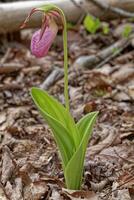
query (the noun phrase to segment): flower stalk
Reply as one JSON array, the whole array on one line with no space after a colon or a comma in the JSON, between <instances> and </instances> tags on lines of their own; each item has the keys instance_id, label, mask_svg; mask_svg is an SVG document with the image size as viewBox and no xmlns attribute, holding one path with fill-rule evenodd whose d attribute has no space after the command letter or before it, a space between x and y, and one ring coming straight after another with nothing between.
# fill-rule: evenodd
<instances>
[{"instance_id":1,"label":"flower stalk","mask_svg":"<svg viewBox=\"0 0 134 200\"><path fill-rule=\"evenodd\" d=\"M69 110L70 107L69 104L69 98L68 83L68 54L67 39L67 26L66 19L63 13L64 24L63 35L63 39L64 55L64 88L65 104L66 108L69 113L70 108Z\"/></svg>"},{"instance_id":2,"label":"flower stalk","mask_svg":"<svg viewBox=\"0 0 134 200\"><path fill-rule=\"evenodd\" d=\"M63 11L58 7L54 5L51 6L52 10L58 11L61 15L63 26L63 41L64 57L64 92L65 102L65 106L68 112L69 112L70 108L69 103L69 97L68 82L68 47L67 43L68 45L67 40L67 25L66 18Z\"/></svg>"}]
</instances>

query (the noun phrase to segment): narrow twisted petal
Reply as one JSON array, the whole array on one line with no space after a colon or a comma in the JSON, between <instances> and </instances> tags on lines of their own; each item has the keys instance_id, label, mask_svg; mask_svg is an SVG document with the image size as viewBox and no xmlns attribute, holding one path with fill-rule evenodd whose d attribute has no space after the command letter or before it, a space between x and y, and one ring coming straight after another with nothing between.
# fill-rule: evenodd
<instances>
[{"instance_id":1,"label":"narrow twisted petal","mask_svg":"<svg viewBox=\"0 0 134 200\"><path fill-rule=\"evenodd\" d=\"M58 27L54 21L51 21L49 24L49 26L45 28L44 32L42 34L42 30L40 29L33 34L31 42L31 50L32 54L36 56L38 58L46 56L56 36L58 31Z\"/></svg>"}]
</instances>

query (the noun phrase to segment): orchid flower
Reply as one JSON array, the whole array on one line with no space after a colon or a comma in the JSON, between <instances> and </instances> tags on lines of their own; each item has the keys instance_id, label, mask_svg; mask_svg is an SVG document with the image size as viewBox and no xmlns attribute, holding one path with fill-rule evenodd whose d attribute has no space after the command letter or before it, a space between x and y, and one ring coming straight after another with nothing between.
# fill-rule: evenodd
<instances>
[{"instance_id":1,"label":"orchid flower","mask_svg":"<svg viewBox=\"0 0 134 200\"><path fill-rule=\"evenodd\" d=\"M51 12L47 15L46 16L43 12L42 25L41 29L37 30L33 35L31 41L31 50L32 54L36 56L38 58L46 56L56 36L58 31L58 27L54 19L55 16L59 17L59 14L55 12ZM42 9L33 9L21 27L23 28L29 20L29 19L33 13L37 11L41 11L42 13Z\"/></svg>"},{"instance_id":2,"label":"orchid flower","mask_svg":"<svg viewBox=\"0 0 134 200\"><path fill-rule=\"evenodd\" d=\"M32 54L39 58L39 57L43 57L46 56L56 36L58 29L58 27L54 21L55 20L51 20L49 23L49 25L44 29L46 30L41 30L41 29L35 32L32 37L31 44L31 50Z\"/></svg>"},{"instance_id":3,"label":"orchid flower","mask_svg":"<svg viewBox=\"0 0 134 200\"><path fill-rule=\"evenodd\" d=\"M69 189L80 189L82 181L83 175L84 161L86 150L93 126L95 122L98 112L93 112L88 114L80 119L81 120L76 124L70 112L69 106L68 83L68 64L67 41L67 30L66 19L64 14L62 10L56 6L49 4L51 5L44 6L40 8L33 9L24 22L22 27L24 27L33 13L40 10L43 14L42 21L42 27L33 34L31 42L31 49L32 53L37 57L44 57L48 52L55 38L58 31L58 25L56 24L55 17L61 20L63 27L63 36L64 58L64 88L65 102L65 106L64 106L54 98L47 93L47 92L35 87L31 89L31 95L35 103L43 117L50 127L59 150L63 168L66 186Z\"/></svg>"}]
</instances>

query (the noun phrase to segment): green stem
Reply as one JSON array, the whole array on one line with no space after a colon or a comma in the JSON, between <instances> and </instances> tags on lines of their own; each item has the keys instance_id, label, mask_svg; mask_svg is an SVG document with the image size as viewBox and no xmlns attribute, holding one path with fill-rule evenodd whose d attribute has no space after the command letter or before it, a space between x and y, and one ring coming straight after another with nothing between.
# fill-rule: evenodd
<instances>
[{"instance_id":1,"label":"green stem","mask_svg":"<svg viewBox=\"0 0 134 200\"><path fill-rule=\"evenodd\" d=\"M55 6L56 9L60 12L62 16L63 26L64 26L63 33L63 40L64 56L64 92L65 102L65 106L68 112L69 112L70 108L69 103L69 98L68 83L68 50L67 35L67 25L66 18L63 11L59 8Z\"/></svg>"},{"instance_id":2,"label":"green stem","mask_svg":"<svg viewBox=\"0 0 134 200\"><path fill-rule=\"evenodd\" d=\"M68 56L67 41L67 25L66 18L63 11L58 7L52 4L48 4L50 5L46 5L40 8L40 10L44 11L46 13L52 10L58 11L61 15L64 28L63 31L63 40L64 56L64 90L65 102L65 106L68 112L69 110L69 100L68 85Z\"/></svg>"},{"instance_id":3,"label":"green stem","mask_svg":"<svg viewBox=\"0 0 134 200\"><path fill-rule=\"evenodd\" d=\"M64 26L63 35L63 39L64 55L64 90L65 102L66 108L69 112L69 99L68 84L68 56L67 41L67 25L66 20L64 15Z\"/></svg>"}]
</instances>

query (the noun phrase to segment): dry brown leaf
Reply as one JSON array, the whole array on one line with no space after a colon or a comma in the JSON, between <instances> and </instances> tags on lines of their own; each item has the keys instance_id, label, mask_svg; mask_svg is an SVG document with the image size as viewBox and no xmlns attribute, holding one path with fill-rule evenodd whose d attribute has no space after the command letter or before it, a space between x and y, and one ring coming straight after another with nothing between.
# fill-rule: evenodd
<instances>
[{"instance_id":1,"label":"dry brown leaf","mask_svg":"<svg viewBox=\"0 0 134 200\"><path fill-rule=\"evenodd\" d=\"M128 171L124 171L122 175L118 178L118 181L120 188L130 188L134 187L134 177L133 173L131 173Z\"/></svg>"},{"instance_id":2,"label":"dry brown leaf","mask_svg":"<svg viewBox=\"0 0 134 200\"><path fill-rule=\"evenodd\" d=\"M99 153L101 151L105 148L111 146L109 145L113 144L114 141L118 135L117 131L113 128L114 129L111 129L109 133L110 133L105 139L98 144L90 147L88 149L89 155L92 156Z\"/></svg>"},{"instance_id":3,"label":"dry brown leaf","mask_svg":"<svg viewBox=\"0 0 134 200\"><path fill-rule=\"evenodd\" d=\"M16 178L14 184L12 184L8 181L5 187L5 189L6 193L9 198L9 199L14 200L23 200L23 196L22 185L22 180L20 178Z\"/></svg>"},{"instance_id":4,"label":"dry brown leaf","mask_svg":"<svg viewBox=\"0 0 134 200\"><path fill-rule=\"evenodd\" d=\"M62 194L64 197L67 197L71 200L82 200L80 199L87 200L98 200L98 195L96 194L92 191L76 191L65 189L63 189Z\"/></svg>"},{"instance_id":5,"label":"dry brown leaf","mask_svg":"<svg viewBox=\"0 0 134 200\"><path fill-rule=\"evenodd\" d=\"M102 181L98 183L93 183L95 182L90 181L91 187L93 191L102 191L103 188L104 190L104 188L108 183L109 182L108 179L106 179L102 180Z\"/></svg>"},{"instance_id":6,"label":"dry brown leaf","mask_svg":"<svg viewBox=\"0 0 134 200\"><path fill-rule=\"evenodd\" d=\"M116 197L112 198L112 200L132 200L129 193L128 189L124 189L122 190L118 190L117 195Z\"/></svg>"},{"instance_id":7,"label":"dry brown leaf","mask_svg":"<svg viewBox=\"0 0 134 200\"><path fill-rule=\"evenodd\" d=\"M0 185L0 200L8 200L4 192L2 187Z\"/></svg>"},{"instance_id":8,"label":"dry brown leaf","mask_svg":"<svg viewBox=\"0 0 134 200\"><path fill-rule=\"evenodd\" d=\"M2 171L1 178L1 182L5 185L8 180L10 179L15 168L13 161L11 157L11 153L8 147L6 146L4 147L3 148L2 163Z\"/></svg>"},{"instance_id":9,"label":"dry brown leaf","mask_svg":"<svg viewBox=\"0 0 134 200\"><path fill-rule=\"evenodd\" d=\"M131 80L129 79L134 77L134 65L131 63L129 63L125 65L121 65L118 71L114 71L116 72L112 73L112 77L113 81L117 84L117 83L121 83L129 80Z\"/></svg>"},{"instance_id":10,"label":"dry brown leaf","mask_svg":"<svg viewBox=\"0 0 134 200\"><path fill-rule=\"evenodd\" d=\"M47 200L48 195L49 191L49 189L45 182L43 181L36 181L38 182L34 182L24 188L24 200L34 200L45 199Z\"/></svg>"},{"instance_id":11,"label":"dry brown leaf","mask_svg":"<svg viewBox=\"0 0 134 200\"><path fill-rule=\"evenodd\" d=\"M0 115L0 124L4 123L6 120L6 113L5 112L1 112Z\"/></svg>"}]
</instances>

